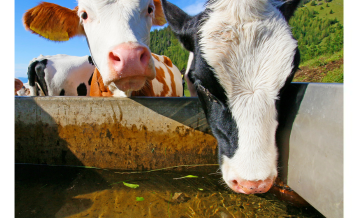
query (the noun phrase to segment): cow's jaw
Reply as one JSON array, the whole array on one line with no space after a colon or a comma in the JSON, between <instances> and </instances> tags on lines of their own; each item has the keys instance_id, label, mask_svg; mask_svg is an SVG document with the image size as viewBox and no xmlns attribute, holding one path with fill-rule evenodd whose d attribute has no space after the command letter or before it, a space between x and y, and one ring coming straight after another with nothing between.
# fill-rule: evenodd
<instances>
[{"instance_id":1,"label":"cow's jaw","mask_svg":"<svg viewBox=\"0 0 360 218\"><path fill-rule=\"evenodd\" d=\"M79 4L78 14L84 27L89 47L94 61L102 77L105 86L112 84L109 88L114 90L117 94L120 90L125 93L120 94L126 96L133 91L140 90L145 84L147 80L151 80L155 78L155 69L153 60L148 46L150 38L150 30L152 23L152 17L148 13L148 8L153 6L152 0L136 0L132 1L104 0L78 0ZM88 17L84 20L81 16L85 11Z\"/></svg>"},{"instance_id":2,"label":"cow's jaw","mask_svg":"<svg viewBox=\"0 0 360 218\"><path fill-rule=\"evenodd\" d=\"M270 1L238 1L228 0L226 1L217 1L207 6L212 10L200 30L200 44L203 57L212 68L215 76L225 91L228 100L227 107L231 112L233 120L237 128L237 144L229 146L233 150L230 155L225 155L220 152L221 168L225 182L236 192L249 194L267 192L277 174L277 153L275 141L275 136L277 125L277 113L275 105L280 90L293 70L293 61L297 46L296 42L292 37L290 29L280 13ZM248 10L255 9L256 14L247 11L235 17L233 10Z\"/></svg>"},{"instance_id":3,"label":"cow's jaw","mask_svg":"<svg viewBox=\"0 0 360 218\"><path fill-rule=\"evenodd\" d=\"M108 87L109 89L113 94L112 96L115 97L131 97L132 90L125 91L125 92L120 90L113 82L111 83L110 83Z\"/></svg>"}]
</instances>

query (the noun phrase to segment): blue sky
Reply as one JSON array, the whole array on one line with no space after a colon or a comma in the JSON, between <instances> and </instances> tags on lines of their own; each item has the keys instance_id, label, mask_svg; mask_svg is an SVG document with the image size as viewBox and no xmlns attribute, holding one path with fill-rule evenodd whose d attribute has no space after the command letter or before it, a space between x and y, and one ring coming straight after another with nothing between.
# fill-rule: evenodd
<instances>
[{"instance_id":1,"label":"blue sky","mask_svg":"<svg viewBox=\"0 0 360 218\"><path fill-rule=\"evenodd\" d=\"M27 68L30 60L41 55L49 55L64 54L76 56L90 55L87 45L85 37L75 37L65 42L54 42L40 37L25 30L22 21L22 17L26 10L36 6L41 0L16 0L15 3L15 71L15 77L27 77ZM170 0L170 2L178 6L188 13L194 15L203 10L203 6L206 1L204 0ZM65 7L73 9L77 4L76 0L48 0L47 2L55 3Z\"/></svg>"}]
</instances>

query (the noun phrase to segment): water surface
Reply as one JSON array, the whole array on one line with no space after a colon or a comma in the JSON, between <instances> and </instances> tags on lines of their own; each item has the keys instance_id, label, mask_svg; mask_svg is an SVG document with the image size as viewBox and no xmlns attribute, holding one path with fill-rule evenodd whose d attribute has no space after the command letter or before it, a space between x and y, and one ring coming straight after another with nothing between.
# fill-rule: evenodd
<instances>
[{"instance_id":1,"label":"water surface","mask_svg":"<svg viewBox=\"0 0 360 218\"><path fill-rule=\"evenodd\" d=\"M179 170L169 170L141 173L120 172L115 170L94 169L75 167L15 164L15 217L72 217L154 217L158 218L175 217L199 217L223 218L238 217L324 217L312 207L297 208L278 199L271 193L251 195L236 194L227 188L221 181L221 174L208 172L216 172L216 168L208 168L196 167Z\"/></svg>"}]
</instances>

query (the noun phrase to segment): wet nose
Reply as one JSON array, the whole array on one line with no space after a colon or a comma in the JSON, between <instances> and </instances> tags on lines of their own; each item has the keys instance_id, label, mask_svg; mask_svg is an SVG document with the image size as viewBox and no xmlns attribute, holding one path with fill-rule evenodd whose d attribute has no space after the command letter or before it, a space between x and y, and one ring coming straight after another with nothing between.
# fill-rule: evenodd
<instances>
[{"instance_id":1,"label":"wet nose","mask_svg":"<svg viewBox=\"0 0 360 218\"><path fill-rule=\"evenodd\" d=\"M110 77L115 79L113 80L122 79L128 77L146 77L149 79L153 79L155 76L153 72L147 70L151 56L149 49L143 46L139 45L135 43L124 43L117 46L110 51L108 57L108 62L111 74Z\"/></svg>"},{"instance_id":2,"label":"wet nose","mask_svg":"<svg viewBox=\"0 0 360 218\"><path fill-rule=\"evenodd\" d=\"M252 181L237 179L235 179L231 181L231 188L236 192L246 194L251 194L266 193L272 186L274 182L274 179L268 179L264 180Z\"/></svg>"}]
</instances>

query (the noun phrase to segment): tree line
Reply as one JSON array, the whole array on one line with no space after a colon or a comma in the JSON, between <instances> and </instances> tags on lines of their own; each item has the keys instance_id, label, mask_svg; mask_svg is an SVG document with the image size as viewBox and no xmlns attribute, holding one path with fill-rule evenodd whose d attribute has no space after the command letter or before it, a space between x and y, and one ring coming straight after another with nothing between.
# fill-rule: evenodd
<instances>
[{"instance_id":1,"label":"tree line","mask_svg":"<svg viewBox=\"0 0 360 218\"><path fill-rule=\"evenodd\" d=\"M334 19L320 18L317 16L318 12L312 9L304 8L299 9L301 10L297 10L293 18L291 18L289 23L292 28L292 32L295 39L297 39L301 57L301 62L309 60L320 55L329 54L339 51L343 48L343 26L335 17Z\"/></svg>"}]
</instances>

